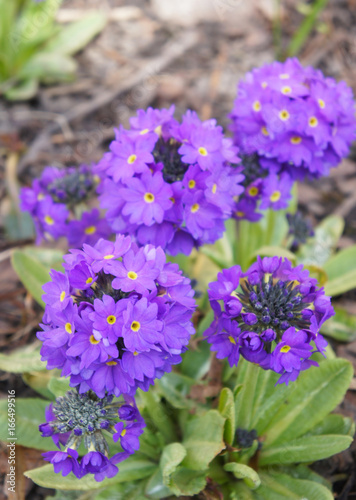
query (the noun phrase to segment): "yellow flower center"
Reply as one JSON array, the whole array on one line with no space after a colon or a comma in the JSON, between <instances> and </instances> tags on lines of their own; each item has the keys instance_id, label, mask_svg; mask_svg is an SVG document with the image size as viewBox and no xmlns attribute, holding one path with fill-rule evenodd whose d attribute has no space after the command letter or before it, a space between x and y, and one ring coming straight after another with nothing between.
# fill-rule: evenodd
<instances>
[{"instance_id":1,"label":"yellow flower center","mask_svg":"<svg viewBox=\"0 0 356 500\"><path fill-rule=\"evenodd\" d=\"M129 164L133 164L136 161L137 157L135 154L132 154L132 156L131 154L127 160L128 165Z\"/></svg>"},{"instance_id":2,"label":"yellow flower center","mask_svg":"<svg viewBox=\"0 0 356 500\"><path fill-rule=\"evenodd\" d=\"M314 117L310 117L308 122L310 127L316 127L318 125L318 121L316 117L312 116Z\"/></svg>"},{"instance_id":3,"label":"yellow flower center","mask_svg":"<svg viewBox=\"0 0 356 500\"><path fill-rule=\"evenodd\" d=\"M176 199L172 197L168 198L170 199L170 202L171 200L173 204L174 204L176 200L174 200Z\"/></svg>"},{"instance_id":4,"label":"yellow flower center","mask_svg":"<svg viewBox=\"0 0 356 500\"><path fill-rule=\"evenodd\" d=\"M256 100L255 102L254 100L252 107L255 112L259 112L261 109L261 105L260 101Z\"/></svg>"},{"instance_id":5,"label":"yellow flower center","mask_svg":"<svg viewBox=\"0 0 356 500\"><path fill-rule=\"evenodd\" d=\"M266 88L268 86L267 82L262 82L261 85L262 88Z\"/></svg>"},{"instance_id":6,"label":"yellow flower center","mask_svg":"<svg viewBox=\"0 0 356 500\"><path fill-rule=\"evenodd\" d=\"M90 277L86 280L86 284L91 284L93 281L93 279L94 278Z\"/></svg>"},{"instance_id":7,"label":"yellow flower center","mask_svg":"<svg viewBox=\"0 0 356 500\"><path fill-rule=\"evenodd\" d=\"M117 362L115 361L110 361L106 362L106 365L109 366L113 366L117 365Z\"/></svg>"},{"instance_id":8,"label":"yellow flower center","mask_svg":"<svg viewBox=\"0 0 356 500\"><path fill-rule=\"evenodd\" d=\"M291 144L296 145L300 144L302 142L302 138L298 136L292 136L290 140Z\"/></svg>"},{"instance_id":9,"label":"yellow flower center","mask_svg":"<svg viewBox=\"0 0 356 500\"><path fill-rule=\"evenodd\" d=\"M45 197L46 196L42 193L39 193L37 197L37 200L40 201L44 199Z\"/></svg>"},{"instance_id":10,"label":"yellow flower center","mask_svg":"<svg viewBox=\"0 0 356 500\"><path fill-rule=\"evenodd\" d=\"M144 135L148 133L149 131L149 130L147 127L145 130L144 128L141 132L140 130L140 135Z\"/></svg>"},{"instance_id":11,"label":"yellow flower center","mask_svg":"<svg viewBox=\"0 0 356 500\"><path fill-rule=\"evenodd\" d=\"M290 77L290 75L286 73L282 74L280 74L279 77L281 79L289 79Z\"/></svg>"},{"instance_id":12,"label":"yellow flower center","mask_svg":"<svg viewBox=\"0 0 356 500\"><path fill-rule=\"evenodd\" d=\"M240 217L244 217L245 213L241 211L236 211L236 216Z\"/></svg>"},{"instance_id":13,"label":"yellow flower center","mask_svg":"<svg viewBox=\"0 0 356 500\"><path fill-rule=\"evenodd\" d=\"M286 345L287 346L283 346L280 351L281 352L285 353L290 352L288 351L292 348L290 346Z\"/></svg>"},{"instance_id":14,"label":"yellow flower center","mask_svg":"<svg viewBox=\"0 0 356 500\"><path fill-rule=\"evenodd\" d=\"M112 254L110 254L103 257L105 258L103 259L108 260L114 258L114 255Z\"/></svg>"},{"instance_id":15,"label":"yellow flower center","mask_svg":"<svg viewBox=\"0 0 356 500\"><path fill-rule=\"evenodd\" d=\"M116 323L116 316L112 315L109 315L107 318L107 320L108 324L112 325Z\"/></svg>"},{"instance_id":16,"label":"yellow flower center","mask_svg":"<svg viewBox=\"0 0 356 500\"><path fill-rule=\"evenodd\" d=\"M126 435L127 431L126 429L123 429L121 433L121 437L124 437Z\"/></svg>"},{"instance_id":17,"label":"yellow flower center","mask_svg":"<svg viewBox=\"0 0 356 500\"><path fill-rule=\"evenodd\" d=\"M48 225L52 225L54 224L54 220L51 216L47 215L46 215L44 219L45 221Z\"/></svg>"},{"instance_id":18,"label":"yellow flower center","mask_svg":"<svg viewBox=\"0 0 356 500\"><path fill-rule=\"evenodd\" d=\"M279 191L274 191L270 197L270 200L273 202L277 202L281 197L281 192Z\"/></svg>"},{"instance_id":19,"label":"yellow flower center","mask_svg":"<svg viewBox=\"0 0 356 500\"><path fill-rule=\"evenodd\" d=\"M196 181L192 179L191 179L188 184L188 186L191 190L192 189L195 187L196 183Z\"/></svg>"},{"instance_id":20,"label":"yellow flower center","mask_svg":"<svg viewBox=\"0 0 356 500\"><path fill-rule=\"evenodd\" d=\"M291 93L292 92L292 88L289 86L284 86L283 88L282 86L281 92L285 95L287 95Z\"/></svg>"},{"instance_id":21,"label":"yellow flower center","mask_svg":"<svg viewBox=\"0 0 356 500\"><path fill-rule=\"evenodd\" d=\"M100 341L101 340L96 340L94 336L95 335L91 335L89 340L91 344L95 345L99 343Z\"/></svg>"},{"instance_id":22,"label":"yellow flower center","mask_svg":"<svg viewBox=\"0 0 356 500\"><path fill-rule=\"evenodd\" d=\"M65 330L68 334L72 334L72 328L70 323L69 322L65 324Z\"/></svg>"},{"instance_id":23,"label":"yellow flower center","mask_svg":"<svg viewBox=\"0 0 356 500\"><path fill-rule=\"evenodd\" d=\"M137 356L139 353L136 351L134 351L133 354L135 356Z\"/></svg>"},{"instance_id":24,"label":"yellow flower center","mask_svg":"<svg viewBox=\"0 0 356 500\"><path fill-rule=\"evenodd\" d=\"M269 133L266 127L264 125L261 129L262 134L265 136L269 136Z\"/></svg>"},{"instance_id":25,"label":"yellow flower center","mask_svg":"<svg viewBox=\"0 0 356 500\"><path fill-rule=\"evenodd\" d=\"M284 109L279 112L279 118L283 121L287 121L290 117L290 115L288 111Z\"/></svg>"},{"instance_id":26,"label":"yellow flower center","mask_svg":"<svg viewBox=\"0 0 356 500\"><path fill-rule=\"evenodd\" d=\"M63 302L65 298L66 294L65 291L62 291L60 295L60 302Z\"/></svg>"},{"instance_id":27,"label":"yellow flower center","mask_svg":"<svg viewBox=\"0 0 356 500\"><path fill-rule=\"evenodd\" d=\"M192 205L191 209L191 213L194 213L198 211L200 207L199 204L196 203Z\"/></svg>"},{"instance_id":28,"label":"yellow flower center","mask_svg":"<svg viewBox=\"0 0 356 500\"><path fill-rule=\"evenodd\" d=\"M320 108L323 109L324 109L326 105L324 100L322 99L318 99L318 103Z\"/></svg>"},{"instance_id":29,"label":"yellow flower center","mask_svg":"<svg viewBox=\"0 0 356 500\"><path fill-rule=\"evenodd\" d=\"M198 151L200 155L205 156L209 155L208 154L207 149L204 147L199 147Z\"/></svg>"},{"instance_id":30,"label":"yellow flower center","mask_svg":"<svg viewBox=\"0 0 356 500\"><path fill-rule=\"evenodd\" d=\"M141 324L137 321L133 321L131 324L131 330L135 332L139 331L141 326Z\"/></svg>"},{"instance_id":31,"label":"yellow flower center","mask_svg":"<svg viewBox=\"0 0 356 500\"><path fill-rule=\"evenodd\" d=\"M151 203L154 202L155 198L153 194L151 193L145 193L144 197L144 201L147 203Z\"/></svg>"},{"instance_id":32,"label":"yellow flower center","mask_svg":"<svg viewBox=\"0 0 356 500\"><path fill-rule=\"evenodd\" d=\"M212 187L212 193L215 194L217 190L217 185L215 182Z\"/></svg>"},{"instance_id":33,"label":"yellow flower center","mask_svg":"<svg viewBox=\"0 0 356 500\"><path fill-rule=\"evenodd\" d=\"M231 343L236 345L236 343L235 339L231 336L228 337Z\"/></svg>"},{"instance_id":34,"label":"yellow flower center","mask_svg":"<svg viewBox=\"0 0 356 500\"><path fill-rule=\"evenodd\" d=\"M95 233L96 231L96 226L90 226L86 228L84 232L86 233L84 234L90 235Z\"/></svg>"},{"instance_id":35,"label":"yellow flower center","mask_svg":"<svg viewBox=\"0 0 356 500\"><path fill-rule=\"evenodd\" d=\"M128 278L132 280L136 280L138 276L136 272L132 271L129 271L127 275Z\"/></svg>"},{"instance_id":36,"label":"yellow flower center","mask_svg":"<svg viewBox=\"0 0 356 500\"><path fill-rule=\"evenodd\" d=\"M253 186L248 189L248 192L250 196L255 197L259 192L258 188L255 186Z\"/></svg>"}]
</instances>

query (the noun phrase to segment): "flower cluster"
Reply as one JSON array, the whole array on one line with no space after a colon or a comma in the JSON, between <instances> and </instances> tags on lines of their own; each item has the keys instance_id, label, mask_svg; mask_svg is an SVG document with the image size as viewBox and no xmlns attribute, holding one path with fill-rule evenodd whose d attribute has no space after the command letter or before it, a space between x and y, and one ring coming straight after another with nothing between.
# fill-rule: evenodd
<instances>
[{"instance_id":1,"label":"flower cluster","mask_svg":"<svg viewBox=\"0 0 356 500\"><path fill-rule=\"evenodd\" d=\"M22 209L29 211L34 221L37 235L37 244L44 239L55 239L67 236L70 247L80 248L83 243L93 244L101 237L108 237L111 233L111 229L105 220L100 217L99 210L95 208L87 212L87 201L95 194L100 178L92 173L92 168L83 164L80 168L70 167L62 168L46 167L39 179L35 179L31 188L22 188L20 195Z\"/></svg>"},{"instance_id":2,"label":"flower cluster","mask_svg":"<svg viewBox=\"0 0 356 500\"><path fill-rule=\"evenodd\" d=\"M43 299L46 304L43 328L37 335L43 343L41 350L42 359L47 361L47 369L60 368L64 376L70 376L71 386L77 386L80 394L92 389L99 398L109 395L134 394L138 387L145 390L166 372L171 370L172 365L181 361L180 355L185 349L194 330L190 320L195 307L194 292L189 279L182 276L177 264L167 263L163 250L150 245L140 248L127 237L118 234L115 243L100 239L94 247L85 244L82 250L72 250L65 258L65 273L51 271L52 281L43 286L45 293Z\"/></svg>"},{"instance_id":3,"label":"flower cluster","mask_svg":"<svg viewBox=\"0 0 356 500\"><path fill-rule=\"evenodd\" d=\"M245 80L239 84L237 98L230 116L233 122L232 127L236 142L245 154L258 153L265 161L265 167L274 169L280 173L286 172L294 179L299 179L304 177L315 178L328 174L331 167L335 166L348 154L351 142L355 139L356 123L352 90L343 82L337 83L334 79L324 77L321 71L311 67L303 68L296 57L285 61L268 64L247 74Z\"/></svg>"},{"instance_id":4,"label":"flower cluster","mask_svg":"<svg viewBox=\"0 0 356 500\"><path fill-rule=\"evenodd\" d=\"M100 186L100 205L107 210L107 219L114 232L133 235L140 245L149 243L161 247L173 255L180 253L189 254L193 248L205 243L212 243L222 236L224 229L224 221L233 215L236 205L235 197L243 193L241 169L235 165L241 160L237 157L237 148L233 146L232 140L224 137L221 127L216 125L215 119L201 122L195 112L187 111L180 124L173 118L173 107L168 110L147 109L138 111L136 116L130 120L131 130L116 129L116 140L111 143L110 148L98 165L96 170L107 177Z\"/></svg>"},{"instance_id":5,"label":"flower cluster","mask_svg":"<svg viewBox=\"0 0 356 500\"><path fill-rule=\"evenodd\" d=\"M323 323L334 314L329 297L325 296L323 289L318 289L316 280L309 277L309 272L301 265L294 268L289 260L275 257L260 259L243 274L239 265L219 272L217 281L209 284L209 299L214 312L214 320L204 334L211 345L211 350L216 351L219 359L228 358L230 366L237 365L240 354L247 360L258 364L265 369L270 369L280 374L279 383L294 381L302 370L306 369L317 362L310 359L311 354L316 351L323 352L327 343L320 333L320 329Z\"/></svg>"},{"instance_id":6,"label":"flower cluster","mask_svg":"<svg viewBox=\"0 0 356 500\"><path fill-rule=\"evenodd\" d=\"M99 398L92 392L81 394L75 391L68 391L65 396L57 398L55 402L46 408L46 423L39 425L43 437L51 437L60 451L50 451L43 454L44 459L53 464L55 473L62 472L62 476L67 476L71 471L78 479L88 474L94 474L95 480L101 481L106 477L114 477L118 471L117 465L139 449L139 437L143 431L145 423L136 406L134 399L126 397L126 401L120 402L113 402L113 395ZM111 437L115 442L119 441L122 450L109 458L109 448L105 437ZM82 441L88 451L79 461L78 448ZM60 450L63 445L65 450Z\"/></svg>"}]
</instances>

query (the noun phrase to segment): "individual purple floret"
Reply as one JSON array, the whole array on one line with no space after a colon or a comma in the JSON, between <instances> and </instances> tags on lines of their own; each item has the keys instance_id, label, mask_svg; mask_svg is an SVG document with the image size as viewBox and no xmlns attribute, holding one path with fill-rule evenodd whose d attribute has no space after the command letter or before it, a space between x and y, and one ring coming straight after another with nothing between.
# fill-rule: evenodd
<instances>
[{"instance_id":1,"label":"individual purple floret","mask_svg":"<svg viewBox=\"0 0 356 500\"><path fill-rule=\"evenodd\" d=\"M21 209L29 211L34 221L37 237L37 243L46 240L57 239L61 237L66 237L70 246L74 248L80 248L84 243L93 244L101 237L107 237L111 234L111 230L105 219L101 218L99 210L95 208L90 210L88 203L95 193L101 178L93 173L91 167L83 165L77 168L73 167L60 168L50 167L45 168L40 178L34 181L31 188L23 187L20 194L21 202Z\"/></svg>"},{"instance_id":2,"label":"individual purple floret","mask_svg":"<svg viewBox=\"0 0 356 500\"><path fill-rule=\"evenodd\" d=\"M281 375L279 383L294 381L300 372L318 363L308 358L316 351L324 353L327 343L320 333L321 325L334 314L329 297L325 296L323 288L317 288L317 280L309 277L309 272L300 265L294 268L289 260L277 257L261 259L259 256L257 261L243 274L239 265L218 273L216 282L210 283L208 293L211 305L214 311L214 320L204 334L211 346L211 350L216 352L219 359L228 358L230 366L237 365L240 355L265 369L270 369Z\"/></svg>"},{"instance_id":3,"label":"individual purple floret","mask_svg":"<svg viewBox=\"0 0 356 500\"><path fill-rule=\"evenodd\" d=\"M194 293L189 280L183 276L177 264L167 263L163 250L150 245L140 248L128 236L118 235L115 242L100 239L94 247L84 244L83 250L73 250L64 257L65 274L54 270L50 273L53 280L43 286L45 293L43 297L46 306L41 330L37 335L43 343L41 350L42 360L47 361L47 367L61 369L64 376L69 376L71 386L77 387L80 393L92 390L100 397L110 394L134 394L138 387L145 390L166 372L171 370L172 365L180 362L180 355L184 352L194 330L191 319L195 306Z\"/></svg>"},{"instance_id":4,"label":"individual purple floret","mask_svg":"<svg viewBox=\"0 0 356 500\"><path fill-rule=\"evenodd\" d=\"M356 123L353 97L351 88L344 82L337 83L334 79L324 76L321 71L310 67L304 68L296 58L290 58L283 63L277 62L265 65L248 73L243 81L239 84L237 97L230 115L235 142L246 156L256 153L262 160L270 160L265 165L266 169L272 167L277 175L287 171L294 181L304 177L315 179L328 174L331 167L335 167L349 152L351 142L355 139Z\"/></svg>"},{"instance_id":5,"label":"individual purple floret","mask_svg":"<svg viewBox=\"0 0 356 500\"><path fill-rule=\"evenodd\" d=\"M97 166L98 174L107 176L100 186L100 199L101 207L107 209L107 220L115 233L131 234L141 246L148 243L161 247L169 253L174 255L180 253L190 254L193 247L197 247L205 243L212 243L222 236L224 229L224 221L230 217L236 209L237 197L243 193L241 168L236 165L241 161L237 156L238 148L233 145L231 139L225 138L221 127L217 125L215 120L201 121L195 112L187 111L180 123L173 118L174 108L160 110L149 108L145 111L140 109L130 121L131 126L130 130L116 129L116 139L110 144L110 152L106 153Z\"/></svg>"},{"instance_id":6,"label":"individual purple floret","mask_svg":"<svg viewBox=\"0 0 356 500\"><path fill-rule=\"evenodd\" d=\"M51 437L58 448L64 447L64 451L52 451L42 454L45 459L53 464L55 473L62 472L63 477L72 472L78 479L90 473L94 475L95 480L101 481L106 477L110 478L116 475L118 471L116 464L123 461L140 448L139 437L143 431L145 423L138 410L133 397L128 397L123 401L113 401L113 396L105 396L101 399L91 391L81 394L76 391L69 391L63 397L59 397L46 410L46 423L38 426L43 437ZM114 441L118 441L119 437L122 450L109 458L109 448L106 440L111 434ZM80 459L77 451L82 441L88 452Z\"/></svg>"}]
</instances>

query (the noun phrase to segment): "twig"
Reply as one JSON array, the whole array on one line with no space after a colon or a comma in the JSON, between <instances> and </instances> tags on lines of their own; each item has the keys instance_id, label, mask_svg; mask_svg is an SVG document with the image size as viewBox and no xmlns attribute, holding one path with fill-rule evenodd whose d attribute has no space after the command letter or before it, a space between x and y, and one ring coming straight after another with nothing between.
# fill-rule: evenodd
<instances>
[{"instance_id":1,"label":"twig","mask_svg":"<svg viewBox=\"0 0 356 500\"><path fill-rule=\"evenodd\" d=\"M162 55L150 59L140 70L136 71L124 81L120 82L114 90L106 90L100 89L96 95L88 102L81 103L76 106L63 115L66 122L70 123L74 120L82 118L90 114L111 102L121 94L128 91L149 77L160 72L197 43L198 39L197 33L193 31L187 31L171 41ZM20 174L26 166L36 159L39 152L43 148L49 143L51 134L58 130L58 124L56 123L41 132L33 142L24 156L20 160L18 169Z\"/></svg>"}]
</instances>

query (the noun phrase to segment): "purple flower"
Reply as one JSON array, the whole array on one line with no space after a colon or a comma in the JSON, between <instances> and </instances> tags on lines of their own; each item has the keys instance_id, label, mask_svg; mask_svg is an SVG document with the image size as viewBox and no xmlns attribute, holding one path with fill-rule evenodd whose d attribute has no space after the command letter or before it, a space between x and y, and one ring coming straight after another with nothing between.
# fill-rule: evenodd
<instances>
[{"instance_id":1,"label":"purple flower","mask_svg":"<svg viewBox=\"0 0 356 500\"><path fill-rule=\"evenodd\" d=\"M236 144L242 148L244 153L250 155L256 152L262 159L275 159L279 165L279 173L286 172L295 180L301 177L318 178L329 173L330 167L335 167L348 153L352 142L355 138L356 124L352 91L344 82L337 83L331 78L327 78L311 67L303 68L296 58L288 59L283 63L277 62L265 65L247 74L244 80L239 85L237 98L230 116Z\"/></svg>"},{"instance_id":2,"label":"purple flower","mask_svg":"<svg viewBox=\"0 0 356 500\"><path fill-rule=\"evenodd\" d=\"M107 209L107 219L113 231L133 235L138 242L143 245L149 243L162 248L173 254L181 252L189 254L193 248L206 243L212 243L222 236L224 229L223 222L233 214L238 196L243 192L241 168L235 166L241 160L236 156L237 150L232 141L224 137L221 127L217 126L215 119L201 122L195 112L188 111L182 118L182 123L178 123L173 117L174 108L167 110L156 110L149 107L147 111L139 110L137 116L130 120L131 129L127 131L122 129L116 131L116 139L110 146L111 152L106 154L97 166L97 171L106 176L100 186L100 201L102 208ZM195 201L191 203L193 196Z\"/></svg>"},{"instance_id":3,"label":"purple flower","mask_svg":"<svg viewBox=\"0 0 356 500\"><path fill-rule=\"evenodd\" d=\"M45 460L50 462L53 464L55 473L62 472L62 476L67 476L71 471L78 478L82 477L82 472L79 465L78 460L78 452L75 450L69 448L67 451L50 451L42 454Z\"/></svg>"},{"instance_id":4,"label":"purple flower","mask_svg":"<svg viewBox=\"0 0 356 500\"><path fill-rule=\"evenodd\" d=\"M294 268L289 260L277 257L263 258L258 257L257 261L244 274L238 265L219 273L217 282L210 283L208 293L211 305L214 311L214 320L204 334L219 358L228 357L230 365L237 364L239 354L247 360L258 364L265 369L271 369L281 374L280 382L287 382L296 378L301 370L314 364L306 362L315 347L321 352L325 351L326 341L320 334L321 325L334 314L329 297L325 296L323 289L318 289L316 280L309 277L309 272L301 265Z\"/></svg>"},{"instance_id":5,"label":"purple flower","mask_svg":"<svg viewBox=\"0 0 356 500\"><path fill-rule=\"evenodd\" d=\"M162 175L159 171L154 174L142 174L141 179L135 178L128 179L126 183L127 187L120 190L120 194L126 202L123 207L122 211L123 215L129 216L129 223L135 223L141 221L147 226L151 225L155 222L160 223L163 221L164 211L169 209L172 205L171 197L173 193L169 185L165 183Z\"/></svg>"},{"instance_id":6,"label":"purple flower","mask_svg":"<svg viewBox=\"0 0 356 500\"><path fill-rule=\"evenodd\" d=\"M89 200L95 193L100 180L99 176L95 175L90 167L83 165L77 168L69 167L59 169L54 167L46 167L43 171L40 178L34 180L31 188L23 188L20 194L21 208L30 212L35 225L37 236L37 244L43 239L49 240L56 239L64 236L68 238L71 246L79 247L85 242L92 244L101 236L108 237L111 232L111 228L105 220L101 218L98 209L94 209L89 212L83 212L83 206L89 208L87 204ZM78 212L83 214L78 220Z\"/></svg>"},{"instance_id":7,"label":"purple flower","mask_svg":"<svg viewBox=\"0 0 356 500\"><path fill-rule=\"evenodd\" d=\"M184 277L176 264L166 262L166 257L162 249L150 245L140 248L128 237L118 235L115 243L100 239L94 247L84 244L83 250L73 249L64 258L65 273L51 271L52 281L44 285L44 301L46 305L42 327L36 336L42 341L41 356L49 368L62 369L62 376L70 376L70 385L78 389L80 393L92 390L102 399L107 393L119 396L123 394L134 394L137 388L141 387L145 390L167 371L180 360L180 354L184 352L194 329L190 321L195 307L194 293L189 279Z\"/></svg>"},{"instance_id":8,"label":"purple flower","mask_svg":"<svg viewBox=\"0 0 356 500\"><path fill-rule=\"evenodd\" d=\"M65 447L64 451L47 452L43 454L44 459L53 463L55 473L62 472L63 477L72 472L79 478L88 474L93 474L96 481L101 481L106 477L110 478L118 473L117 465L140 448L139 437L143 431L145 423L138 410L133 397L125 397L126 402L113 402L113 398L109 396L98 397L92 393L79 394L73 391L69 391L62 397L57 398L50 406L46 412L46 424L41 424L39 428L43 436L51 436L58 446L62 445ZM102 431L111 428L114 442L121 436L121 444L124 451L116 454L110 458L108 444ZM83 440L88 452L79 460L77 450Z\"/></svg>"}]
</instances>

